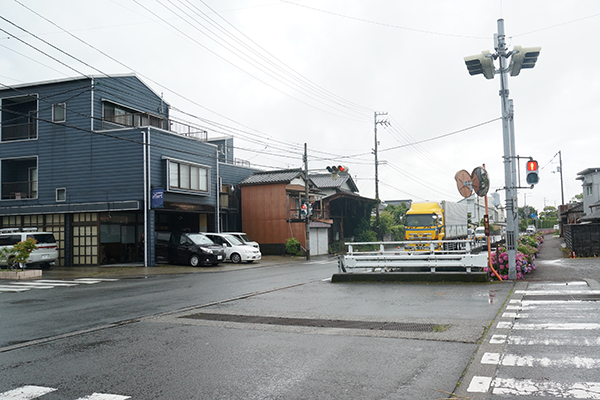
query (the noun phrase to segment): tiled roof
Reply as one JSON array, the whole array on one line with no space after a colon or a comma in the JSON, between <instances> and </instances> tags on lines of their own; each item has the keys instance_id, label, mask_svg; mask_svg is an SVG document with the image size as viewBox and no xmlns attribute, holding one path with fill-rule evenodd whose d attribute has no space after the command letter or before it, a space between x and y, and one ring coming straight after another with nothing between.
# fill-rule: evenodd
<instances>
[{"instance_id":1,"label":"tiled roof","mask_svg":"<svg viewBox=\"0 0 600 400\"><path fill-rule=\"evenodd\" d=\"M327 173L328 174L310 174L309 176L317 188L323 189L326 188L342 188L343 184L347 182L352 191L358 191L357 187L349 174L345 173L339 174L338 179L332 179L331 174Z\"/></svg>"},{"instance_id":2,"label":"tiled roof","mask_svg":"<svg viewBox=\"0 0 600 400\"><path fill-rule=\"evenodd\" d=\"M303 175L303 171L300 169L291 169L289 170L265 171L257 172L245 179L240 182L240 185L269 184L270 183L289 183L294 179L298 177Z\"/></svg>"}]
</instances>

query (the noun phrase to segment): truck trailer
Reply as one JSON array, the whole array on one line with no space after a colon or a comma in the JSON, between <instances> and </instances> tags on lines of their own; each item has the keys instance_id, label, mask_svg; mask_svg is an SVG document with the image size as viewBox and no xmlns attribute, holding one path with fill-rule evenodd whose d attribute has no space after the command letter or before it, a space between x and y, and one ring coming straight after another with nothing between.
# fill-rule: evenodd
<instances>
[{"instance_id":1,"label":"truck trailer","mask_svg":"<svg viewBox=\"0 0 600 400\"><path fill-rule=\"evenodd\" d=\"M462 204L446 201L434 202L412 203L410 209L407 213L405 219L405 240L410 241L430 241L459 240L468 238L468 214L466 204ZM407 247L419 250L429 250L429 243L423 245L413 244Z\"/></svg>"}]
</instances>

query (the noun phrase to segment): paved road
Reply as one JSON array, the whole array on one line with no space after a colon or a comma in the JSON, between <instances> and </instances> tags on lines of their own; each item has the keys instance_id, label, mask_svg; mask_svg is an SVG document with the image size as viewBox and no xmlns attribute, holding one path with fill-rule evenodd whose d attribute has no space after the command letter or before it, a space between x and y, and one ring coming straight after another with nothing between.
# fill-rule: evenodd
<instances>
[{"instance_id":1,"label":"paved road","mask_svg":"<svg viewBox=\"0 0 600 400\"><path fill-rule=\"evenodd\" d=\"M537 260L538 268L526 281L477 284L331 284L327 279L336 271L335 260L320 259L307 263L300 261L217 270L187 270L173 274L140 275L138 270L123 267L126 272L99 270L100 276L119 278L115 281L14 293L0 293L0 308L4 311L0 326L5 343L14 344L0 349L0 400L4 393L34 385L51 390L41 400L90 398L91 393L147 399L428 399L450 398L450 392L475 400L517 398L599 398L593 370L600 366L596 325L598 320L597 301L578 301L581 290L594 297L598 286L597 259L561 259L560 242L548 238ZM540 296L560 296L551 301Z\"/></svg>"}]
</instances>

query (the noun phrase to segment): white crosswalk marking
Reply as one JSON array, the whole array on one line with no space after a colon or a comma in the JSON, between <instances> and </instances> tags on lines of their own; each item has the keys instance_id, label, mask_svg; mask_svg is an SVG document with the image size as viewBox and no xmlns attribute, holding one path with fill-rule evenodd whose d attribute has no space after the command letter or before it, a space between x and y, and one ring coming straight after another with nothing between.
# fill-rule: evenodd
<instances>
[{"instance_id":1,"label":"white crosswalk marking","mask_svg":"<svg viewBox=\"0 0 600 400\"><path fill-rule=\"evenodd\" d=\"M110 394L94 393L91 395L87 396L77 399L78 400L123 400L131 398L129 397L131 396L126 396Z\"/></svg>"},{"instance_id":2,"label":"white crosswalk marking","mask_svg":"<svg viewBox=\"0 0 600 400\"><path fill-rule=\"evenodd\" d=\"M600 330L600 323L595 322L600 314L600 302L593 298L589 300L577 300L561 299L545 300L542 296L581 295L599 295L600 291L591 289L586 282L553 283L533 282L528 284L527 290L515 290L515 294L523 298L510 300L496 325L497 330L489 339L490 348L501 352L485 352L479 361L482 366L495 366L491 376L474 376L466 391L473 393L484 393L518 399L525 398L581 399L600 399L600 383L595 372L600 368L600 339L596 331ZM528 300L526 296L541 296L534 300ZM481 370L489 371L489 367Z\"/></svg>"},{"instance_id":3,"label":"white crosswalk marking","mask_svg":"<svg viewBox=\"0 0 600 400\"><path fill-rule=\"evenodd\" d=\"M2 393L0 393L0 400L25 400L34 399L41 396L54 391L58 389L45 387L28 385Z\"/></svg>"},{"instance_id":4,"label":"white crosswalk marking","mask_svg":"<svg viewBox=\"0 0 600 400\"><path fill-rule=\"evenodd\" d=\"M71 287L81 285L88 285L97 284L103 282L111 282L118 281L118 279L112 278L78 278L74 280L57 280L45 279L26 281L13 281L0 285L0 293L5 292L20 292L27 291L31 289L50 289L58 287Z\"/></svg>"},{"instance_id":5,"label":"white crosswalk marking","mask_svg":"<svg viewBox=\"0 0 600 400\"><path fill-rule=\"evenodd\" d=\"M0 292L20 292L29 290L29 288L18 287L7 285L0 285Z\"/></svg>"},{"instance_id":6,"label":"white crosswalk marking","mask_svg":"<svg viewBox=\"0 0 600 400\"><path fill-rule=\"evenodd\" d=\"M493 388L492 393L500 395L527 396L560 398L579 399L600 399L600 383L592 382L580 382L572 384L562 384L555 382L540 382L529 379L495 378L491 384Z\"/></svg>"},{"instance_id":7,"label":"white crosswalk marking","mask_svg":"<svg viewBox=\"0 0 600 400\"><path fill-rule=\"evenodd\" d=\"M57 391L57 389L48 387L28 385L5 392L0 394L0 400L30 400L38 398L48 393ZM99 393L94 393L90 395L76 399L77 400L122 400L129 399L132 397L122 395Z\"/></svg>"}]
</instances>

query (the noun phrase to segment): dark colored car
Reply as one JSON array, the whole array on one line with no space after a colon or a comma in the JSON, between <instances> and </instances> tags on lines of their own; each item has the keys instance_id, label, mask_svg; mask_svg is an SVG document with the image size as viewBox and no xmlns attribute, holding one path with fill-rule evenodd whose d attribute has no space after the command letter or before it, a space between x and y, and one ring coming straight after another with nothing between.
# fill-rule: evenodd
<instances>
[{"instance_id":1,"label":"dark colored car","mask_svg":"<svg viewBox=\"0 0 600 400\"><path fill-rule=\"evenodd\" d=\"M165 261L171 263L188 264L194 267L201 265L210 265L215 266L219 263L225 261L225 253L223 247L215 244L212 240L202 233L185 233L163 232L156 232L156 239L155 248L157 261Z\"/></svg>"}]
</instances>

